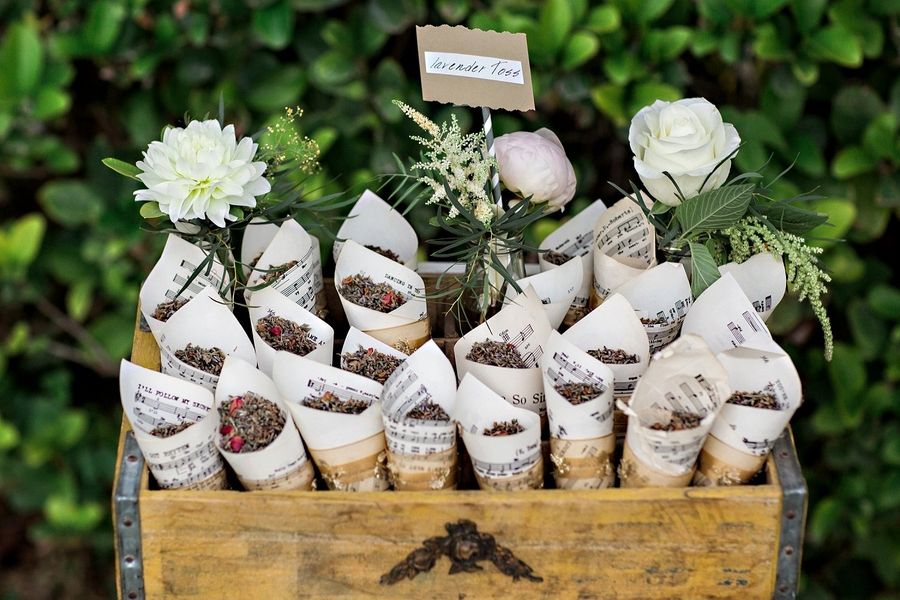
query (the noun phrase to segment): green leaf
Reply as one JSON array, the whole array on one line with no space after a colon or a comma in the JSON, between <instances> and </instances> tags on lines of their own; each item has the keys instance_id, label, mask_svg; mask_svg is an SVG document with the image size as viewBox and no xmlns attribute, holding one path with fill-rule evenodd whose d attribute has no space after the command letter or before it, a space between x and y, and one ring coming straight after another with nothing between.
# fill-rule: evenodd
<instances>
[{"instance_id":1,"label":"green leaf","mask_svg":"<svg viewBox=\"0 0 900 600\"><path fill-rule=\"evenodd\" d=\"M884 112L871 121L867 126L863 135L863 147L868 154L874 158L879 159L890 159L895 150L896 136L898 128L898 118L892 112Z\"/></svg>"},{"instance_id":2,"label":"green leaf","mask_svg":"<svg viewBox=\"0 0 900 600\"><path fill-rule=\"evenodd\" d=\"M51 87L41 87L35 95L34 104L34 116L39 119L44 120L48 120L62 115L68 111L71 103L71 99L68 93L59 89Z\"/></svg>"},{"instance_id":3,"label":"green leaf","mask_svg":"<svg viewBox=\"0 0 900 600\"><path fill-rule=\"evenodd\" d=\"M614 84L601 84L591 89L591 98L593 103L599 110L610 118L616 126L622 126L628 122L624 107L624 88Z\"/></svg>"},{"instance_id":4,"label":"green leaf","mask_svg":"<svg viewBox=\"0 0 900 600\"><path fill-rule=\"evenodd\" d=\"M6 31L0 44L0 100L6 98L14 100L31 92L36 86L41 77L44 61L44 52L38 32L38 26L36 21L33 17L29 16L22 21L10 25Z\"/></svg>"},{"instance_id":5,"label":"green leaf","mask_svg":"<svg viewBox=\"0 0 900 600\"><path fill-rule=\"evenodd\" d=\"M592 33L584 31L579 31L571 36L563 51L561 59L561 65L564 69L569 70L573 69L583 64L595 56L599 50L600 46L600 42L596 35Z\"/></svg>"},{"instance_id":6,"label":"green leaf","mask_svg":"<svg viewBox=\"0 0 900 600\"><path fill-rule=\"evenodd\" d=\"M778 230L794 234L803 234L826 222L828 218L827 214L810 210L785 202L773 202L759 204L755 209L762 213Z\"/></svg>"},{"instance_id":7,"label":"green leaf","mask_svg":"<svg viewBox=\"0 0 900 600\"><path fill-rule=\"evenodd\" d=\"M636 4L636 9L635 18L640 22L645 23L649 23L661 17L671 6L675 0L643 0Z\"/></svg>"},{"instance_id":8,"label":"green leaf","mask_svg":"<svg viewBox=\"0 0 900 600\"><path fill-rule=\"evenodd\" d=\"M124 176L137 180L137 175L143 172L135 165L115 158L110 157L102 160L101 162L110 169Z\"/></svg>"},{"instance_id":9,"label":"green leaf","mask_svg":"<svg viewBox=\"0 0 900 600\"><path fill-rule=\"evenodd\" d=\"M847 179L874 170L877 162L862 148L858 146L850 146L839 151L832 162L831 171L834 177L838 179Z\"/></svg>"},{"instance_id":10,"label":"green leaf","mask_svg":"<svg viewBox=\"0 0 900 600\"><path fill-rule=\"evenodd\" d=\"M113 0L95 0L90 6L82 34L82 40L94 53L103 54L111 50L118 36L123 21L126 15L126 9L123 3Z\"/></svg>"},{"instance_id":11,"label":"green leaf","mask_svg":"<svg viewBox=\"0 0 900 600\"><path fill-rule=\"evenodd\" d=\"M851 301L847 311L848 321L855 345L864 360L872 360L879 356L887 338L888 332L887 323L872 310L865 301L858 298Z\"/></svg>"},{"instance_id":12,"label":"green leaf","mask_svg":"<svg viewBox=\"0 0 900 600\"><path fill-rule=\"evenodd\" d=\"M255 80L246 95L246 101L252 107L261 111L277 111L282 110L287 106L296 105L307 85L306 74L307 70L296 65L289 65L278 68Z\"/></svg>"},{"instance_id":13,"label":"green leaf","mask_svg":"<svg viewBox=\"0 0 900 600\"><path fill-rule=\"evenodd\" d=\"M573 23L572 7L569 0L546 0L542 5L536 30L534 34L537 45L531 49L538 63L545 62L558 54L561 50L571 30Z\"/></svg>"},{"instance_id":14,"label":"green leaf","mask_svg":"<svg viewBox=\"0 0 900 600\"><path fill-rule=\"evenodd\" d=\"M714 231L731 226L745 215L750 202L755 184L725 186L700 194L681 203L675 210L675 216L682 228L682 239L688 239L691 234L707 231Z\"/></svg>"},{"instance_id":15,"label":"green leaf","mask_svg":"<svg viewBox=\"0 0 900 600\"><path fill-rule=\"evenodd\" d=\"M886 318L900 321L900 289L885 284L881 284L874 287L869 291L868 298L868 303L874 312Z\"/></svg>"},{"instance_id":16,"label":"green leaf","mask_svg":"<svg viewBox=\"0 0 900 600\"><path fill-rule=\"evenodd\" d=\"M844 28L836 25L830 25L819 30L807 40L808 50L813 57L833 62L846 67L857 67L862 64L863 56L862 47L859 41L851 32Z\"/></svg>"},{"instance_id":17,"label":"green leaf","mask_svg":"<svg viewBox=\"0 0 900 600\"><path fill-rule=\"evenodd\" d=\"M694 298L698 298L702 292L715 282L721 276L713 256L705 245L695 242L690 242L689 245L691 256L691 291Z\"/></svg>"},{"instance_id":18,"label":"green leaf","mask_svg":"<svg viewBox=\"0 0 900 600\"><path fill-rule=\"evenodd\" d=\"M831 382L835 397L835 404L837 412L845 427L850 428L857 427L863 418L863 405L860 400L865 390L867 381L867 373L861 352L857 348L844 343L836 343L834 348L833 359L828 365Z\"/></svg>"},{"instance_id":19,"label":"green leaf","mask_svg":"<svg viewBox=\"0 0 900 600\"><path fill-rule=\"evenodd\" d=\"M821 19L827 4L827 0L793 0L791 3L791 8L794 14L796 24L801 33L807 33L817 26Z\"/></svg>"},{"instance_id":20,"label":"green leaf","mask_svg":"<svg viewBox=\"0 0 900 600\"><path fill-rule=\"evenodd\" d=\"M585 26L592 31L599 34L611 33L619 28L621 23L621 17L619 11L615 6L605 4L596 7L591 11Z\"/></svg>"},{"instance_id":21,"label":"green leaf","mask_svg":"<svg viewBox=\"0 0 900 600\"><path fill-rule=\"evenodd\" d=\"M857 216L857 208L853 202L843 198L827 198L811 202L811 208L828 215L829 221L825 224L819 226L808 233L809 243L814 246L827 247L844 238L852 226Z\"/></svg>"},{"instance_id":22,"label":"green leaf","mask_svg":"<svg viewBox=\"0 0 900 600\"><path fill-rule=\"evenodd\" d=\"M11 277L16 277L22 275L35 259L41 246L46 228L46 222L42 214L32 213L19 218L10 224L4 230L0 230L0 274Z\"/></svg>"},{"instance_id":23,"label":"green leaf","mask_svg":"<svg viewBox=\"0 0 900 600\"><path fill-rule=\"evenodd\" d=\"M649 82L643 82L636 85L632 90L631 99L629 106L629 111L632 115L638 112L642 108L651 104L657 100L673 101L681 98L682 94L680 90L671 85L665 83Z\"/></svg>"},{"instance_id":24,"label":"green leaf","mask_svg":"<svg viewBox=\"0 0 900 600\"><path fill-rule=\"evenodd\" d=\"M673 60L683 52L691 38L692 33L689 28L680 26L670 27L670 28L651 31L646 34L643 41L643 49L647 56L654 62L663 62Z\"/></svg>"},{"instance_id":25,"label":"green leaf","mask_svg":"<svg viewBox=\"0 0 900 600\"><path fill-rule=\"evenodd\" d=\"M788 59L791 53L790 49L780 37L777 29L773 23L766 23L757 28L755 38L753 44L753 50L759 57L765 60L779 61Z\"/></svg>"},{"instance_id":26,"label":"green leaf","mask_svg":"<svg viewBox=\"0 0 900 600\"><path fill-rule=\"evenodd\" d=\"M45 184L38 190L38 199L42 207L50 218L65 226L72 227L95 222L99 218L103 208L103 203L100 197L84 182L73 180L56 180Z\"/></svg>"},{"instance_id":27,"label":"green leaf","mask_svg":"<svg viewBox=\"0 0 900 600\"><path fill-rule=\"evenodd\" d=\"M86 318L93 304L94 293L93 282L89 281L81 281L69 288L66 297L66 307L69 314L75 321L82 322Z\"/></svg>"},{"instance_id":28,"label":"green leaf","mask_svg":"<svg viewBox=\"0 0 900 600\"><path fill-rule=\"evenodd\" d=\"M845 85L835 94L830 115L830 124L840 142L846 145L857 142L871 121L884 112L886 108L881 98L871 87L862 85Z\"/></svg>"},{"instance_id":29,"label":"green leaf","mask_svg":"<svg viewBox=\"0 0 900 600\"><path fill-rule=\"evenodd\" d=\"M838 498L833 497L829 497L821 500L814 506L811 512L809 525L808 529L811 540L814 544L822 545L832 533L835 528L839 526L844 519L844 506Z\"/></svg>"},{"instance_id":30,"label":"green leaf","mask_svg":"<svg viewBox=\"0 0 900 600\"><path fill-rule=\"evenodd\" d=\"M749 4L752 9L752 15L757 19L763 19L771 16L787 4L789 0L753 0Z\"/></svg>"},{"instance_id":31,"label":"green leaf","mask_svg":"<svg viewBox=\"0 0 900 600\"><path fill-rule=\"evenodd\" d=\"M139 212L140 216L145 219L155 219L167 216L160 208L158 202L142 202Z\"/></svg>"},{"instance_id":32,"label":"green leaf","mask_svg":"<svg viewBox=\"0 0 900 600\"><path fill-rule=\"evenodd\" d=\"M264 8L253 11L252 22L252 30L255 37L267 47L278 50L285 48L290 42L293 34L294 24L294 13L287 0L282 0Z\"/></svg>"}]
</instances>

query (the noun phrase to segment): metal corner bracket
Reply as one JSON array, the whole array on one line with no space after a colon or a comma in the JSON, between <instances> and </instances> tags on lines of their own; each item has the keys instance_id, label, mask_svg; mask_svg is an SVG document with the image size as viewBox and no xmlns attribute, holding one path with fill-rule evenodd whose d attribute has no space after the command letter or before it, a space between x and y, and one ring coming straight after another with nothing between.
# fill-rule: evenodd
<instances>
[{"instance_id":1,"label":"metal corner bracket","mask_svg":"<svg viewBox=\"0 0 900 600\"><path fill-rule=\"evenodd\" d=\"M798 459L791 431L786 428L775 444L772 450L778 475L783 492L783 499L781 519L781 528L777 560L777 573L773 598L779 600L796 599L798 592L800 569L807 512L808 490Z\"/></svg>"},{"instance_id":2,"label":"metal corner bracket","mask_svg":"<svg viewBox=\"0 0 900 600\"><path fill-rule=\"evenodd\" d=\"M127 431L125 437L118 478L115 484L114 498L115 512L114 518L116 552L118 564L120 599L125 600L145 600L141 546L141 535L139 505L139 494L140 482L144 464L144 459L132 432Z\"/></svg>"}]
</instances>

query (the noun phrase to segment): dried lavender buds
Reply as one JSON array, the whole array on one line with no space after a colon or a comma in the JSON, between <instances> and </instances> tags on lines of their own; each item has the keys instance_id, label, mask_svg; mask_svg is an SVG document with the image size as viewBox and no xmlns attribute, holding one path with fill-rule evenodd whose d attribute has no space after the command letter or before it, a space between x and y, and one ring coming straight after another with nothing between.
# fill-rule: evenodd
<instances>
[{"instance_id":1,"label":"dried lavender buds","mask_svg":"<svg viewBox=\"0 0 900 600\"><path fill-rule=\"evenodd\" d=\"M275 403L253 392L248 392L240 396L230 396L228 401L219 405L218 410L221 424L219 430L221 448L236 453L245 453L263 449L273 442L283 430L285 423L285 416Z\"/></svg>"},{"instance_id":2,"label":"dried lavender buds","mask_svg":"<svg viewBox=\"0 0 900 600\"><path fill-rule=\"evenodd\" d=\"M449 421L450 417L441 406L433 402L426 400L415 407L406 414L407 419L434 421Z\"/></svg>"},{"instance_id":3,"label":"dried lavender buds","mask_svg":"<svg viewBox=\"0 0 900 600\"><path fill-rule=\"evenodd\" d=\"M494 422L490 428L485 428L483 432L483 436L496 437L514 435L525 431L525 429L516 418L510 421Z\"/></svg>"},{"instance_id":4,"label":"dried lavender buds","mask_svg":"<svg viewBox=\"0 0 900 600\"><path fill-rule=\"evenodd\" d=\"M156 427L150 431L150 435L162 438L167 438L179 433L187 429L196 423L193 422L185 421L179 424L163 424Z\"/></svg>"},{"instance_id":5,"label":"dried lavender buds","mask_svg":"<svg viewBox=\"0 0 900 600\"><path fill-rule=\"evenodd\" d=\"M267 284L280 278L287 271L297 265L298 261L294 260L278 265L273 265L267 268L259 283L262 284Z\"/></svg>"},{"instance_id":6,"label":"dried lavender buds","mask_svg":"<svg viewBox=\"0 0 900 600\"><path fill-rule=\"evenodd\" d=\"M783 410L781 406L774 395L766 392L757 392L735 391L727 401L727 403L755 408L773 410Z\"/></svg>"},{"instance_id":7,"label":"dried lavender buds","mask_svg":"<svg viewBox=\"0 0 900 600\"><path fill-rule=\"evenodd\" d=\"M401 363L403 359L380 352L372 348L365 348L360 345L357 351L342 354L342 364L344 370L372 379L382 384L386 381Z\"/></svg>"},{"instance_id":8,"label":"dried lavender buds","mask_svg":"<svg viewBox=\"0 0 900 600\"><path fill-rule=\"evenodd\" d=\"M398 254L391 250L375 245L365 245L364 247L378 254L395 262L402 264L402 262Z\"/></svg>"},{"instance_id":9,"label":"dried lavender buds","mask_svg":"<svg viewBox=\"0 0 900 600\"><path fill-rule=\"evenodd\" d=\"M310 326L305 324L301 325L295 322L273 314L269 314L256 322L256 332L264 342L274 349L286 351L299 356L304 356L315 350L318 346L317 342L309 336Z\"/></svg>"},{"instance_id":10,"label":"dried lavender buds","mask_svg":"<svg viewBox=\"0 0 900 600\"><path fill-rule=\"evenodd\" d=\"M555 265L562 265L571 260L572 256L558 251L549 250L543 254L544 260L549 263Z\"/></svg>"},{"instance_id":11,"label":"dried lavender buds","mask_svg":"<svg viewBox=\"0 0 900 600\"><path fill-rule=\"evenodd\" d=\"M375 283L370 277L358 274L342 278L340 293L346 300L363 307L386 313L392 311L406 303L406 299L403 294L388 284L384 283Z\"/></svg>"},{"instance_id":12,"label":"dried lavender buds","mask_svg":"<svg viewBox=\"0 0 900 600\"><path fill-rule=\"evenodd\" d=\"M216 347L210 348L205 348L189 343L185 348L175 351L175 357L187 364L197 369L217 376L220 375L226 356L222 350Z\"/></svg>"},{"instance_id":13,"label":"dried lavender buds","mask_svg":"<svg viewBox=\"0 0 900 600\"><path fill-rule=\"evenodd\" d=\"M603 389L594 384L580 383L566 383L556 385L554 389L572 405L578 405L592 400L603 394Z\"/></svg>"},{"instance_id":14,"label":"dried lavender buds","mask_svg":"<svg viewBox=\"0 0 900 600\"><path fill-rule=\"evenodd\" d=\"M312 396L301 401L302 405L313 409L336 413L357 415L369 408L370 404L364 400L350 399L343 401L339 399L336 395L330 392L326 392L319 396Z\"/></svg>"},{"instance_id":15,"label":"dried lavender buds","mask_svg":"<svg viewBox=\"0 0 900 600\"><path fill-rule=\"evenodd\" d=\"M653 424L648 428L659 431L676 431L693 429L699 426L703 418L702 415L677 410L671 411L669 421L665 423L659 422Z\"/></svg>"},{"instance_id":16,"label":"dried lavender buds","mask_svg":"<svg viewBox=\"0 0 900 600\"><path fill-rule=\"evenodd\" d=\"M622 349L612 349L604 346L600 349L587 350L587 353L593 357L606 364L634 364L641 361L638 355L629 353Z\"/></svg>"},{"instance_id":17,"label":"dried lavender buds","mask_svg":"<svg viewBox=\"0 0 900 600\"><path fill-rule=\"evenodd\" d=\"M466 359L480 364L511 368L527 368L527 366L516 348L511 344L489 340L474 343L466 356Z\"/></svg>"},{"instance_id":18,"label":"dried lavender buds","mask_svg":"<svg viewBox=\"0 0 900 600\"><path fill-rule=\"evenodd\" d=\"M176 312L188 302L188 299L179 297L172 300L166 301L158 304L152 316L156 319L165 322Z\"/></svg>"},{"instance_id":19,"label":"dried lavender buds","mask_svg":"<svg viewBox=\"0 0 900 600\"><path fill-rule=\"evenodd\" d=\"M666 318L659 317L655 318L643 317L640 320L643 325L651 326L658 325L663 325L667 324Z\"/></svg>"}]
</instances>

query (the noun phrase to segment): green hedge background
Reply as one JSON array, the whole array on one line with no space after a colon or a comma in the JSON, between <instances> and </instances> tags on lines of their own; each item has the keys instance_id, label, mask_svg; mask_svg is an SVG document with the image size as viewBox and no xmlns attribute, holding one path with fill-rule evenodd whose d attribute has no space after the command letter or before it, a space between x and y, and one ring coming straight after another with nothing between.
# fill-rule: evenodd
<instances>
[{"instance_id":1,"label":"green hedge background","mask_svg":"<svg viewBox=\"0 0 900 600\"><path fill-rule=\"evenodd\" d=\"M320 143L324 168L316 177L324 192L365 184L393 167L392 153L412 153L411 128L390 100L401 98L441 119L451 110L441 105L421 106L413 24L446 23L528 33L538 111L526 114L495 113L499 132L549 126L561 136L579 176L577 209L596 197L618 199L607 180L623 185L633 176L626 136L631 114L655 99L702 95L718 105L747 143L736 160L737 170L757 169L771 156L766 172L775 173L797 160L780 189L789 194L817 187L827 198L815 204L830 214L834 226L814 232L834 279L829 303L838 342L830 365L822 359L820 334L807 308L787 299L770 323L790 349L805 380L807 399L793 423L811 493L802 589L805 598L897 598L900 590L900 302L898 251L900 108L898 0L574 0L522 1L416 0L7 0L0 4L0 414L0 599L109 597L113 584L109 499L120 413L115 377L119 359L129 354L138 284L157 256L162 240L141 231L130 182L102 168L100 159L111 154L132 162L165 124L216 113L220 95L240 133L253 133L287 105L304 107L303 130ZM538 240L557 224L546 219L530 233ZM464 124L479 125L472 110L457 110ZM416 215L416 225L427 238L427 215Z\"/></svg>"}]
</instances>

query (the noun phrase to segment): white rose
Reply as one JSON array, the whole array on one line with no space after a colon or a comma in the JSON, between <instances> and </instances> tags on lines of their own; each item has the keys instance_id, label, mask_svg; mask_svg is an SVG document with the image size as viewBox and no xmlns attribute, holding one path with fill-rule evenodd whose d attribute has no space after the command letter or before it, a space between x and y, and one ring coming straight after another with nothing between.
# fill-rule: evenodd
<instances>
[{"instance_id":1,"label":"white rose","mask_svg":"<svg viewBox=\"0 0 900 600\"><path fill-rule=\"evenodd\" d=\"M495 141L495 146L500 177L507 189L524 197L530 197L532 202L539 203L546 202L555 209L559 209L566 205L574 196L576 184L574 170L564 151L562 144L554 133L545 127L535 132L515 132L498 137Z\"/></svg>"},{"instance_id":2,"label":"white rose","mask_svg":"<svg viewBox=\"0 0 900 600\"><path fill-rule=\"evenodd\" d=\"M256 197L270 191L271 185L263 176L266 166L265 162L252 162L258 146L248 137L237 142L233 125L222 128L217 120L193 121L185 128L169 128L165 130L162 141L153 141L143 155L145 160L135 163L143 172L137 176L147 187L134 193L137 201L157 202L161 211L168 214L173 223L205 218L223 228L226 220L237 220L230 212L231 206L256 207Z\"/></svg>"},{"instance_id":3,"label":"white rose","mask_svg":"<svg viewBox=\"0 0 900 600\"><path fill-rule=\"evenodd\" d=\"M702 191L708 191L720 187L727 179L731 164L730 158L716 169L717 165L736 151L741 140L733 125L723 122L718 109L704 98L687 98L672 103L659 100L638 112L632 120L629 131L629 141L634 157L635 169L648 192L657 200L671 206L678 206L681 202L674 184L662 172L667 172L676 181L684 199L698 195L705 179L710 176Z\"/></svg>"}]
</instances>

